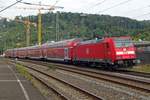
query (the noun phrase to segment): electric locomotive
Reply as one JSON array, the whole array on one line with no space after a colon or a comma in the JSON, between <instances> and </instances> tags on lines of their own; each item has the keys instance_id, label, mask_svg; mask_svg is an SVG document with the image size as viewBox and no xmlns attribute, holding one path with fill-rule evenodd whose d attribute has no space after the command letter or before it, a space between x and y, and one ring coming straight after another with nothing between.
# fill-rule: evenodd
<instances>
[{"instance_id":1,"label":"electric locomotive","mask_svg":"<svg viewBox=\"0 0 150 100\"><path fill-rule=\"evenodd\" d=\"M108 38L104 38L95 40L83 41L78 44L74 49L74 54L73 61L77 63L85 63L99 65L99 64L109 66L111 65L116 66L116 65L121 67L122 65L124 68L124 64L126 66L130 66L134 65L137 61L136 59L135 48L130 37L106 37Z\"/></svg>"}]
</instances>

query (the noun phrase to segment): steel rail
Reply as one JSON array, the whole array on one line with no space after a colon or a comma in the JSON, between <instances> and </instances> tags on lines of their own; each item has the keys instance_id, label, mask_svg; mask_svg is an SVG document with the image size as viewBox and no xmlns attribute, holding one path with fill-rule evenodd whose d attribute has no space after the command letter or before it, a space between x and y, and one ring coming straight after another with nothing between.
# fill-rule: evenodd
<instances>
[{"instance_id":1,"label":"steel rail","mask_svg":"<svg viewBox=\"0 0 150 100\"><path fill-rule=\"evenodd\" d=\"M120 84L124 86L131 87L131 88L139 90L150 93L150 81L148 80L144 80L144 79L142 80L135 78L130 77L130 78L126 76L123 76L123 74L114 74L110 73L110 74L107 72L103 72L91 70L81 68L73 66L74 67L70 67L70 65L55 64L53 63L47 63L34 61L28 61L29 62L33 63L33 62L35 63L36 62L36 64L41 64L39 65L47 66L48 68L48 64L50 64L56 66L57 69L59 69L72 72L75 73L76 73L87 76L102 80L103 80L115 83Z\"/></svg>"},{"instance_id":2,"label":"steel rail","mask_svg":"<svg viewBox=\"0 0 150 100\"><path fill-rule=\"evenodd\" d=\"M93 93L91 93L88 91L79 87L80 86L76 86L72 84L67 82L64 80L63 80L51 75L44 71L31 67L28 66L23 64L23 66L27 68L35 71L44 75L48 77L50 77L58 81L60 81L60 82L65 84L77 90L81 91L81 92L86 94L91 97L95 99L93 100L103 100L102 97L98 96ZM69 100L69 97L68 99L65 95L65 98L67 98L67 100ZM36 75L35 77L37 77Z\"/></svg>"}]
</instances>

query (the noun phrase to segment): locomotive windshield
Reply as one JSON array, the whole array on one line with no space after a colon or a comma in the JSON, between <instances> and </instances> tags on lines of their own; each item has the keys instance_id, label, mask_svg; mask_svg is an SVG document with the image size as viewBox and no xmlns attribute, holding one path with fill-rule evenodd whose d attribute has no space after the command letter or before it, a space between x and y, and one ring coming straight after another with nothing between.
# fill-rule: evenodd
<instances>
[{"instance_id":1,"label":"locomotive windshield","mask_svg":"<svg viewBox=\"0 0 150 100\"><path fill-rule=\"evenodd\" d=\"M116 38L114 39L115 43L115 46L118 47L128 47L133 46L133 44L131 40L132 39L126 39L120 38Z\"/></svg>"}]
</instances>

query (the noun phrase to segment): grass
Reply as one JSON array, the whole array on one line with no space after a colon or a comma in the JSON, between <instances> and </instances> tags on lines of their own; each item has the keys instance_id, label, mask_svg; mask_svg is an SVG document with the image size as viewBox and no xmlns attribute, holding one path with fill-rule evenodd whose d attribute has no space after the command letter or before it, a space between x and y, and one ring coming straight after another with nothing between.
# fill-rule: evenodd
<instances>
[{"instance_id":1,"label":"grass","mask_svg":"<svg viewBox=\"0 0 150 100\"><path fill-rule=\"evenodd\" d=\"M30 75L30 74L27 70L22 64L16 63L16 68L18 72L31 82L34 87L36 87L47 99L47 97L49 94L49 90L44 86L37 80Z\"/></svg>"},{"instance_id":2,"label":"grass","mask_svg":"<svg viewBox=\"0 0 150 100\"><path fill-rule=\"evenodd\" d=\"M48 68L52 70L56 70L56 66L52 65L48 65Z\"/></svg>"},{"instance_id":3,"label":"grass","mask_svg":"<svg viewBox=\"0 0 150 100\"><path fill-rule=\"evenodd\" d=\"M150 64L145 64L147 65L141 65L135 66L132 68L128 70L130 70L140 72L150 73Z\"/></svg>"},{"instance_id":4,"label":"grass","mask_svg":"<svg viewBox=\"0 0 150 100\"><path fill-rule=\"evenodd\" d=\"M18 71L20 73L26 78L29 80L32 80L32 77L28 72L23 65L19 64L16 64L16 68Z\"/></svg>"}]
</instances>

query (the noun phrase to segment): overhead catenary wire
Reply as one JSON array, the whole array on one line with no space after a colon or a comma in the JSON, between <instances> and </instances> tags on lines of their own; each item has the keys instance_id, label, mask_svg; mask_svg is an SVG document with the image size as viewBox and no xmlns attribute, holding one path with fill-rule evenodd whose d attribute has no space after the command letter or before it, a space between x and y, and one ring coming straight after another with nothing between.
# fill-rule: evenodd
<instances>
[{"instance_id":1,"label":"overhead catenary wire","mask_svg":"<svg viewBox=\"0 0 150 100\"><path fill-rule=\"evenodd\" d=\"M37 4L26 2L20 2L18 3L23 3L27 5L34 5L39 6L39 8L33 7L25 7L13 6L14 9L18 9L31 10L39 10L37 9L42 10L54 10L54 8L62 9L65 7L58 6L54 6L60 1L57 0L53 5L49 5ZM0 8L4 8L6 6L1 6ZM46 7L46 8L45 9L45 7Z\"/></svg>"},{"instance_id":2,"label":"overhead catenary wire","mask_svg":"<svg viewBox=\"0 0 150 100\"><path fill-rule=\"evenodd\" d=\"M102 4L108 0L104 0L102 1L97 3L92 7L98 6Z\"/></svg>"},{"instance_id":3,"label":"overhead catenary wire","mask_svg":"<svg viewBox=\"0 0 150 100\"><path fill-rule=\"evenodd\" d=\"M51 7L49 6L53 7L53 6L60 8L60 6L55 6L59 1L57 0L54 5L46 5L33 3L27 2L23 2L21 1L20 3L28 5L41 6L46 6ZM63 8L63 7L62 6L62 8Z\"/></svg>"},{"instance_id":4,"label":"overhead catenary wire","mask_svg":"<svg viewBox=\"0 0 150 100\"><path fill-rule=\"evenodd\" d=\"M101 11L98 12L101 13L109 10L118 6L122 5L131 1L133 0L127 0L125 1L124 1L112 6Z\"/></svg>"},{"instance_id":5,"label":"overhead catenary wire","mask_svg":"<svg viewBox=\"0 0 150 100\"><path fill-rule=\"evenodd\" d=\"M22 1L22 0L17 1L19 0L16 1L16 2L6 7L1 10L0 9L0 13L4 11L13 6Z\"/></svg>"},{"instance_id":6,"label":"overhead catenary wire","mask_svg":"<svg viewBox=\"0 0 150 100\"><path fill-rule=\"evenodd\" d=\"M136 11L142 10L146 8L150 7L150 5L146 5L148 6L143 6L129 11L123 12L126 13L130 13Z\"/></svg>"},{"instance_id":7,"label":"overhead catenary wire","mask_svg":"<svg viewBox=\"0 0 150 100\"><path fill-rule=\"evenodd\" d=\"M41 23L42 23L42 18L41 18L42 16L41 16L41 10L54 10L55 8L60 8L63 9L63 7L55 6L60 0L57 0L53 5L49 5L47 9L46 8L38 8L36 9L36 8L25 8L25 9L30 9L30 10L32 9L32 10L38 10L39 11L39 14L38 14L38 43L40 47L42 43L42 24ZM20 2L27 5L36 5L36 6L41 6L41 3L38 4L34 4L34 3ZM47 5L46 6L47 6ZM23 9L24 9L24 8Z\"/></svg>"},{"instance_id":8,"label":"overhead catenary wire","mask_svg":"<svg viewBox=\"0 0 150 100\"><path fill-rule=\"evenodd\" d=\"M138 18L143 16L148 15L150 14L150 12L137 16L131 18Z\"/></svg>"},{"instance_id":9,"label":"overhead catenary wire","mask_svg":"<svg viewBox=\"0 0 150 100\"><path fill-rule=\"evenodd\" d=\"M96 3L90 7L90 9L92 8L96 8L94 7L99 6L106 2L108 0L103 0L103 1Z\"/></svg>"},{"instance_id":10,"label":"overhead catenary wire","mask_svg":"<svg viewBox=\"0 0 150 100\"><path fill-rule=\"evenodd\" d=\"M103 0L103 1L98 2L92 5L90 8L91 9L101 5L105 3L107 0Z\"/></svg>"}]
</instances>

